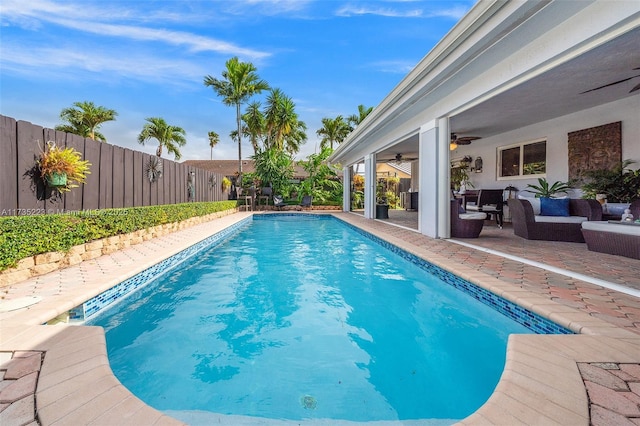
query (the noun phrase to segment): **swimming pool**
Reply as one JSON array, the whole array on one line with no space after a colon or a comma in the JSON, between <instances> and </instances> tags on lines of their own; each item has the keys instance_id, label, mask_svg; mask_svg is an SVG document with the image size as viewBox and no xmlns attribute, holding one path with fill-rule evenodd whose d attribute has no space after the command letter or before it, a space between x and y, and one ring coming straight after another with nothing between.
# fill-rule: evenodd
<instances>
[{"instance_id":1,"label":"swimming pool","mask_svg":"<svg viewBox=\"0 0 640 426\"><path fill-rule=\"evenodd\" d=\"M226 241L202 251L116 307L90 322L105 327L110 361L117 378L143 401L176 417L198 411L295 420L313 418L361 421L408 419L461 419L474 411L490 396L503 368L507 334L532 332L522 325L476 301L475 297L460 291L429 273L409 255L390 252L372 239L332 218L304 215L257 215L253 223Z\"/></svg>"}]
</instances>

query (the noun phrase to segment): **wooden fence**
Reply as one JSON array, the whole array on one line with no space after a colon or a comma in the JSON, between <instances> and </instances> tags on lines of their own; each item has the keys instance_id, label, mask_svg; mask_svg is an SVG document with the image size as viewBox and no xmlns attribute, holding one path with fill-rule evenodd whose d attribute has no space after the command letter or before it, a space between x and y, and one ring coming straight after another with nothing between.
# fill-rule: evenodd
<instances>
[{"instance_id":1,"label":"wooden fence","mask_svg":"<svg viewBox=\"0 0 640 426\"><path fill-rule=\"evenodd\" d=\"M189 166L162 158L163 176L153 183L145 176L145 169L152 156L148 154L92 140L75 135L41 127L27 122L0 115L0 216L71 212L85 210L171 204L193 201L218 201L228 198L221 190L222 175ZM36 162L47 141L54 141L59 147L72 147L91 163L90 171L85 184L61 194L48 188L35 171ZM190 176L193 182L193 197L189 196L188 185Z\"/></svg>"}]
</instances>

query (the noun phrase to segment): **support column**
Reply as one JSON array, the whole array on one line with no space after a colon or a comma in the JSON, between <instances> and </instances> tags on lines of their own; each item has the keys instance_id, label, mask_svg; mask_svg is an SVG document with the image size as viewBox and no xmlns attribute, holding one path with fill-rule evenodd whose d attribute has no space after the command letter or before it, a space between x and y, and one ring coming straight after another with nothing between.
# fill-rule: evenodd
<instances>
[{"instance_id":1,"label":"support column","mask_svg":"<svg viewBox=\"0 0 640 426\"><path fill-rule=\"evenodd\" d=\"M419 219L419 230L422 234L436 238L448 238L450 234L449 203L450 196L449 155L449 133L448 118L434 120L422 126L420 130L419 153L419 201L418 205Z\"/></svg>"},{"instance_id":2,"label":"support column","mask_svg":"<svg viewBox=\"0 0 640 426\"><path fill-rule=\"evenodd\" d=\"M374 153L365 156L364 161L365 176L364 189L364 217L368 219L375 219L376 192L376 186L377 182L376 177L376 154Z\"/></svg>"},{"instance_id":3,"label":"support column","mask_svg":"<svg viewBox=\"0 0 640 426\"><path fill-rule=\"evenodd\" d=\"M352 177L352 167L343 167L343 211L348 212L351 210L351 199L352 193L351 195Z\"/></svg>"},{"instance_id":4,"label":"support column","mask_svg":"<svg viewBox=\"0 0 640 426\"><path fill-rule=\"evenodd\" d=\"M439 178L437 182L438 198L438 238L450 238L450 211L451 205L450 201L452 197L450 179L450 143L451 135L448 117L438 119L439 136L438 141L438 162Z\"/></svg>"}]
</instances>

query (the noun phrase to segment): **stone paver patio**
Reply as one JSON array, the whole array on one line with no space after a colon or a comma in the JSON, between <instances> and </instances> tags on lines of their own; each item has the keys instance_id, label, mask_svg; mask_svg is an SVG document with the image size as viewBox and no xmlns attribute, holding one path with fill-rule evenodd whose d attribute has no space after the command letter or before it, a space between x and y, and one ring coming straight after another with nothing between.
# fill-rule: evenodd
<instances>
[{"instance_id":1,"label":"stone paver patio","mask_svg":"<svg viewBox=\"0 0 640 426\"><path fill-rule=\"evenodd\" d=\"M501 380L489 402L460 424L619 424L640 425L640 298L447 240L434 240L407 229L345 213L337 213L337 217L376 235L581 334L570 336L510 336L507 363ZM0 424L105 424L174 424L178 422L145 405L119 384L109 369L102 330L96 327L44 326L40 325L151 265L244 218L252 213L238 213L168 235L74 266L3 288L3 303L26 297L41 297L40 302L23 309L3 313L0 305ZM538 247L524 247L517 239L507 244L509 230L487 227L476 244L482 248L508 252L516 256L524 254L560 268L570 263L584 274L632 288L640 288L640 261L599 254L596 260L580 245L565 246L540 242ZM16 364L34 364L16 374ZM31 409L33 416L28 418L23 415ZM222 415L220 421L232 424Z\"/></svg>"}]
</instances>

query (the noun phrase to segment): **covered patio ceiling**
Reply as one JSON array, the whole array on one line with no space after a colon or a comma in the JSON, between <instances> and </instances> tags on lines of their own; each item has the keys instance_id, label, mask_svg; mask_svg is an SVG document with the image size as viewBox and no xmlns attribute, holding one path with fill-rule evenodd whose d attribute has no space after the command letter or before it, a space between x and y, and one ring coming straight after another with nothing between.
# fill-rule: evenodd
<instances>
[{"instance_id":1,"label":"covered patio ceiling","mask_svg":"<svg viewBox=\"0 0 640 426\"><path fill-rule=\"evenodd\" d=\"M632 96L640 96L640 90L631 91L640 84L640 28L636 28L616 38L589 51L492 97L453 114L450 119L450 130L459 137L468 136L477 136L485 138L536 123L576 112ZM398 153L406 160L418 158L418 134L408 137L399 143L378 153L377 162L394 161ZM479 139L475 144L483 143Z\"/></svg>"}]
</instances>

